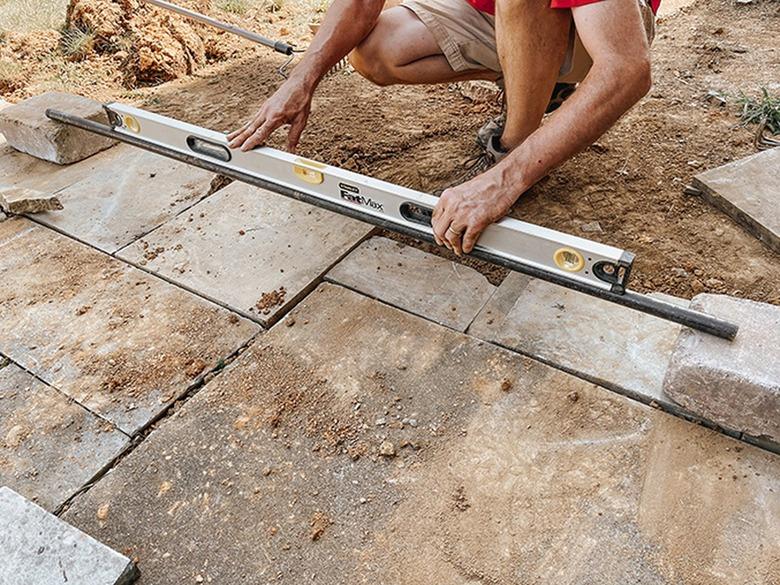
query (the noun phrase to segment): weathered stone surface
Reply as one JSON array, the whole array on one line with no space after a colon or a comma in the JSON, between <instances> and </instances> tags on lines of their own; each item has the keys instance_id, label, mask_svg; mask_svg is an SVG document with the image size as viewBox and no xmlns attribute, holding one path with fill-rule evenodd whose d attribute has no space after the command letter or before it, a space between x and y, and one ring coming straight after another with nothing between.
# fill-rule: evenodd
<instances>
[{"instance_id":1,"label":"weathered stone surface","mask_svg":"<svg viewBox=\"0 0 780 585\"><path fill-rule=\"evenodd\" d=\"M65 208L64 212L40 215L37 220L109 253L113 253L185 210L207 195L213 174L130 146L121 145L100 156L100 160L85 177L56 192Z\"/></svg>"},{"instance_id":2,"label":"weathered stone surface","mask_svg":"<svg viewBox=\"0 0 780 585\"><path fill-rule=\"evenodd\" d=\"M778 177L780 166L780 148L773 148L697 175L694 180L694 184L702 193L706 199L729 215L775 251L780 253L780 184Z\"/></svg>"},{"instance_id":3,"label":"weathered stone surface","mask_svg":"<svg viewBox=\"0 0 780 585\"><path fill-rule=\"evenodd\" d=\"M44 227L38 226L23 218L13 218L0 223L0 351L89 409L109 420L128 434L134 434L145 426L203 374L250 339L259 329L256 325L202 299Z\"/></svg>"},{"instance_id":4,"label":"weathered stone surface","mask_svg":"<svg viewBox=\"0 0 780 585\"><path fill-rule=\"evenodd\" d=\"M662 394L663 379L674 343L680 330L678 325L598 299L513 272L503 282L469 329L470 334L515 350L646 403L653 402L666 405L671 401Z\"/></svg>"},{"instance_id":5,"label":"weathered stone surface","mask_svg":"<svg viewBox=\"0 0 780 585\"><path fill-rule=\"evenodd\" d=\"M496 289L483 275L473 269L386 238L376 237L363 243L330 271L327 276L328 280L338 283L405 310L460 331L465 330Z\"/></svg>"},{"instance_id":6,"label":"weathered stone surface","mask_svg":"<svg viewBox=\"0 0 780 585\"><path fill-rule=\"evenodd\" d=\"M664 389L667 395L686 408L725 427L780 444L780 361L777 356L780 349L780 307L722 295L702 294L693 298L691 308L734 322L740 329L735 340L730 342L686 328L682 330L676 343L664 382Z\"/></svg>"},{"instance_id":7,"label":"weathered stone surface","mask_svg":"<svg viewBox=\"0 0 780 585\"><path fill-rule=\"evenodd\" d=\"M0 368L0 485L8 486L51 512L87 483L123 451L129 442L128 437L52 388L41 382L14 364Z\"/></svg>"},{"instance_id":8,"label":"weathered stone surface","mask_svg":"<svg viewBox=\"0 0 780 585\"><path fill-rule=\"evenodd\" d=\"M65 514L67 521L138 558L144 584L208 582L230 585L269 580L281 584L402 583L408 585L450 584L597 583L601 585L705 583L712 585L770 584L777 569L776 541L780 536L780 458L624 398L554 369L327 283L291 311L292 327L274 327L180 409ZM381 455L385 441L393 444L396 456ZM107 511L109 520L101 522L98 511Z\"/></svg>"},{"instance_id":9,"label":"weathered stone surface","mask_svg":"<svg viewBox=\"0 0 780 585\"><path fill-rule=\"evenodd\" d=\"M49 194L29 189L12 187L0 187L0 209L12 214L20 214L29 213L33 214L48 211L58 211L64 209L58 198L54 195Z\"/></svg>"},{"instance_id":10,"label":"weathered stone surface","mask_svg":"<svg viewBox=\"0 0 780 585\"><path fill-rule=\"evenodd\" d=\"M10 106L11 106L11 104L1 98L0 99L0 111ZM6 143L6 142L5 138L1 132L0 133L0 147L3 147Z\"/></svg>"},{"instance_id":11,"label":"weathered stone surface","mask_svg":"<svg viewBox=\"0 0 780 585\"><path fill-rule=\"evenodd\" d=\"M118 256L215 301L263 324L271 324L312 287L313 283L371 230L370 226L249 185L234 183L120 252Z\"/></svg>"},{"instance_id":12,"label":"weathered stone surface","mask_svg":"<svg viewBox=\"0 0 780 585\"><path fill-rule=\"evenodd\" d=\"M0 533L0 582L4 585L60 585L66 583L82 585L128 585L137 579L137 570L130 560L43 510L6 487L0 487L0 516L4 525Z\"/></svg>"},{"instance_id":13,"label":"weathered stone surface","mask_svg":"<svg viewBox=\"0 0 780 585\"><path fill-rule=\"evenodd\" d=\"M47 162L17 151L7 145L0 145L0 187L11 187L31 189L52 194L70 185L93 175L102 162L112 155L113 149L96 155L81 162L66 166L62 166Z\"/></svg>"},{"instance_id":14,"label":"weathered stone surface","mask_svg":"<svg viewBox=\"0 0 780 585\"><path fill-rule=\"evenodd\" d=\"M99 102L78 96L57 92L51 92L30 98L4 109L0 113L0 131L11 146L17 150L47 161L59 164L68 164L82 160L114 145L116 141L103 137L48 119L45 114L46 109L53 108L93 121L107 123L107 117Z\"/></svg>"}]
</instances>

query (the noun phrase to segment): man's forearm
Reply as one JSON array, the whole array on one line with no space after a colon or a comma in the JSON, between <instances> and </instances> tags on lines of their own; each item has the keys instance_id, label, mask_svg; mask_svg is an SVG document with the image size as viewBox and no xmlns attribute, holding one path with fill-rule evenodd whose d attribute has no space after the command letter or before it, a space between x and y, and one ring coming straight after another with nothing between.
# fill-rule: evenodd
<instances>
[{"instance_id":1,"label":"man's forearm","mask_svg":"<svg viewBox=\"0 0 780 585\"><path fill-rule=\"evenodd\" d=\"M496 173L495 179L501 188L513 191L514 197L518 197L558 165L596 141L607 130L649 90L649 72L642 63L615 67L612 63L594 67L572 97L541 127L536 131L490 172Z\"/></svg>"},{"instance_id":2,"label":"man's forearm","mask_svg":"<svg viewBox=\"0 0 780 585\"><path fill-rule=\"evenodd\" d=\"M303 82L313 90L328 71L358 45L374 27L384 5L384 0L335 0L328 10L320 27L301 62L294 70L290 77Z\"/></svg>"}]
</instances>

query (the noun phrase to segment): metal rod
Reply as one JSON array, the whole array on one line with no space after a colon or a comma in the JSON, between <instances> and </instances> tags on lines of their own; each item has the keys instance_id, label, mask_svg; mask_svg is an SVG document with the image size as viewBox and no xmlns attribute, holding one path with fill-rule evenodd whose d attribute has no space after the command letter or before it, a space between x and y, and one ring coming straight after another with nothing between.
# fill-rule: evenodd
<instances>
[{"instance_id":1,"label":"metal rod","mask_svg":"<svg viewBox=\"0 0 780 585\"><path fill-rule=\"evenodd\" d=\"M355 208L346 208L297 190L265 180L244 172L227 167L215 162L184 153L123 133L114 131L111 127L49 108L45 113L50 119L129 144L159 155L163 156L219 174L343 215L418 239L434 243L433 237L427 232L386 220ZM644 295L630 291L619 294L585 283L570 280L535 267L475 249L470 256L595 297L602 299L728 340L733 340L738 332L738 326L706 314L688 309Z\"/></svg>"},{"instance_id":2,"label":"metal rod","mask_svg":"<svg viewBox=\"0 0 780 585\"><path fill-rule=\"evenodd\" d=\"M271 39L241 28L174 4L163 0L142 0L145 2L176 13L186 17L203 23L271 48L278 52L288 55L292 55L294 51L294 47L282 41L275 41Z\"/></svg>"}]
</instances>

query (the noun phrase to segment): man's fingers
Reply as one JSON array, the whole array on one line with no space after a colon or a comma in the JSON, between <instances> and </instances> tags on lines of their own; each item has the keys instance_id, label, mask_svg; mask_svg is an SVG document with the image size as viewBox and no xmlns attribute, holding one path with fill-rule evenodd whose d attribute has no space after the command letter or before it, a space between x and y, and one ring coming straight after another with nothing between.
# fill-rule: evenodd
<instances>
[{"instance_id":1,"label":"man's fingers","mask_svg":"<svg viewBox=\"0 0 780 585\"><path fill-rule=\"evenodd\" d=\"M469 254L474 248L484 228L478 225L470 225L463 234L462 243L462 249L465 254Z\"/></svg>"},{"instance_id":2,"label":"man's fingers","mask_svg":"<svg viewBox=\"0 0 780 585\"><path fill-rule=\"evenodd\" d=\"M243 145L256 130L264 122L264 118L259 117L247 124L236 137L230 140L229 145L232 148L237 148Z\"/></svg>"},{"instance_id":3,"label":"man's fingers","mask_svg":"<svg viewBox=\"0 0 780 585\"><path fill-rule=\"evenodd\" d=\"M291 126L288 133L288 139L287 143L289 152L295 152L296 149L306 124L307 120L305 116L302 116L294 122Z\"/></svg>"},{"instance_id":4,"label":"man's fingers","mask_svg":"<svg viewBox=\"0 0 780 585\"><path fill-rule=\"evenodd\" d=\"M263 125L258 128L241 146L241 150L245 152L253 149L265 143L265 142L272 133L284 123L280 120L266 120Z\"/></svg>"},{"instance_id":5,"label":"man's fingers","mask_svg":"<svg viewBox=\"0 0 780 585\"><path fill-rule=\"evenodd\" d=\"M245 131L248 127L248 123L238 129L233 131L228 134L227 133L227 137L228 141L231 141Z\"/></svg>"},{"instance_id":6,"label":"man's fingers","mask_svg":"<svg viewBox=\"0 0 780 585\"><path fill-rule=\"evenodd\" d=\"M432 220L432 228L434 233L434 237L438 245L442 246L451 247L445 236L447 228L450 224L450 220L445 211L440 215Z\"/></svg>"},{"instance_id":7,"label":"man's fingers","mask_svg":"<svg viewBox=\"0 0 780 585\"><path fill-rule=\"evenodd\" d=\"M462 246L462 240L464 228L458 228L453 222L445 232L445 238L450 244L452 250L459 256L463 253Z\"/></svg>"}]
</instances>

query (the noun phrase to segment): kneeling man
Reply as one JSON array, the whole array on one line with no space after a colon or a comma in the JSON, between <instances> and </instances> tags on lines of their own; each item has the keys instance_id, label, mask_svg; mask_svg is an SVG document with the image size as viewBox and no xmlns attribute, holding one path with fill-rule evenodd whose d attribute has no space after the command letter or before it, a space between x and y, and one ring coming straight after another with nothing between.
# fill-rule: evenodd
<instances>
[{"instance_id":1,"label":"kneeling man","mask_svg":"<svg viewBox=\"0 0 780 585\"><path fill-rule=\"evenodd\" d=\"M484 228L504 216L521 194L557 166L598 139L649 90L651 84L649 50L654 33L654 14L661 0L404 0L401 5L383 11L384 0L334 0L307 53L286 82L268 99L249 123L229 135L230 147L249 150L264 143L274 130L289 124L288 149L294 150L307 122L314 90L327 72L347 54L358 73L378 85L443 83L464 80L496 80L504 91L502 115L484 125L476 138L481 150L457 185L443 191L433 214L433 227L436 241L459 254L471 252ZM542 125L543 114L555 110L554 114Z\"/></svg>"}]
</instances>

